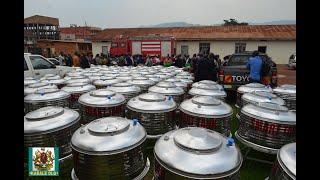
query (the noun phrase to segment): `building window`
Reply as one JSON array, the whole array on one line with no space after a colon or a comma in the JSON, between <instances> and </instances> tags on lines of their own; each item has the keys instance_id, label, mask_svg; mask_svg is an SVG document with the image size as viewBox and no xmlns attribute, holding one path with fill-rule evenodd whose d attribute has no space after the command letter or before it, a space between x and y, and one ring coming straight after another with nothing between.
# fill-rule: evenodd
<instances>
[{"instance_id":1,"label":"building window","mask_svg":"<svg viewBox=\"0 0 320 180\"><path fill-rule=\"evenodd\" d=\"M258 46L258 51L262 53L266 53L267 47L268 46Z\"/></svg>"},{"instance_id":2,"label":"building window","mask_svg":"<svg viewBox=\"0 0 320 180\"><path fill-rule=\"evenodd\" d=\"M205 54L209 54L210 52L210 43L199 43L199 53Z\"/></svg>"},{"instance_id":3,"label":"building window","mask_svg":"<svg viewBox=\"0 0 320 180\"><path fill-rule=\"evenodd\" d=\"M108 46L102 46L102 53L107 54L108 54Z\"/></svg>"},{"instance_id":4,"label":"building window","mask_svg":"<svg viewBox=\"0 0 320 180\"><path fill-rule=\"evenodd\" d=\"M111 47L116 48L118 47L118 43L114 42L111 44Z\"/></svg>"},{"instance_id":5,"label":"building window","mask_svg":"<svg viewBox=\"0 0 320 180\"><path fill-rule=\"evenodd\" d=\"M120 47L125 48L126 47L126 43L125 42L121 42L120 45Z\"/></svg>"},{"instance_id":6,"label":"building window","mask_svg":"<svg viewBox=\"0 0 320 180\"><path fill-rule=\"evenodd\" d=\"M235 43L235 53L240 53L246 51L246 43Z\"/></svg>"}]
</instances>

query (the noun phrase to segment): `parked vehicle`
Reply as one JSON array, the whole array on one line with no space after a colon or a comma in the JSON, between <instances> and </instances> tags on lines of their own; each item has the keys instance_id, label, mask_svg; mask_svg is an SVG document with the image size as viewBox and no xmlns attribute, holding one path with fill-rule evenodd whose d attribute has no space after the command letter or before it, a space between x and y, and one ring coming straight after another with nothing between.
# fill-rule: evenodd
<instances>
[{"instance_id":1,"label":"parked vehicle","mask_svg":"<svg viewBox=\"0 0 320 180\"><path fill-rule=\"evenodd\" d=\"M295 53L293 54L289 57L289 58L287 66L289 67L293 67L291 68L296 69L296 53Z\"/></svg>"},{"instance_id":2,"label":"parked vehicle","mask_svg":"<svg viewBox=\"0 0 320 180\"><path fill-rule=\"evenodd\" d=\"M59 61L55 58L45 58L47 59L55 65L59 65Z\"/></svg>"},{"instance_id":3,"label":"parked vehicle","mask_svg":"<svg viewBox=\"0 0 320 180\"><path fill-rule=\"evenodd\" d=\"M224 89L227 90L236 90L239 86L250 83L249 82L250 69L247 69L246 65L250 57L252 57L252 52L245 51L247 52L236 53L231 55L230 58L226 64L226 66L221 66L219 74L219 78L218 80L219 84L223 85ZM277 85L277 69L276 65L267 54L261 53L258 55L267 63L271 66L270 70L267 76L262 77L262 84L268 84L272 87L276 87Z\"/></svg>"},{"instance_id":4,"label":"parked vehicle","mask_svg":"<svg viewBox=\"0 0 320 180\"><path fill-rule=\"evenodd\" d=\"M62 77L64 77L67 72L70 72L75 69L74 67L62 66L57 66L51 62L51 61L40 55L37 55L29 53L24 53L24 77L32 77L36 79L40 79L42 77L47 74L57 74L61 76Z\"/></svg>"}]
</instances>

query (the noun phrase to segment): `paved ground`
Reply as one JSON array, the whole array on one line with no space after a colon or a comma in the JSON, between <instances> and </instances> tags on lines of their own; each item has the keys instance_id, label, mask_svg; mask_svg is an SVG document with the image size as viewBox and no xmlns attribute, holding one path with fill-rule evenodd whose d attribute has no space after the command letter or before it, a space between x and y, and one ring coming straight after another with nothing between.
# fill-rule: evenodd
<instances>
[{"instance_id":1,"label":"paved ground","mask_svg":"<svg viewBox=\"0 0 320 180\"><path fill-rule=\"evenodd\" d=\"M278 69L277 68L278 76L278 85L288 84L292 84L296 85L296 70L295 70L292 68L287 67L284 65L277 65Z\"/></svg>"}]
</instances>

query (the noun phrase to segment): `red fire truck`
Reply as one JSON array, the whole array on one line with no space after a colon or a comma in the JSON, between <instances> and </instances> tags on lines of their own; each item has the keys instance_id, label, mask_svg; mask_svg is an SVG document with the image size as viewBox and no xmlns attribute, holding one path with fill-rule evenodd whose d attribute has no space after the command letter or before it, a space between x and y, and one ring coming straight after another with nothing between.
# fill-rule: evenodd
<instances>
[{"instance_id":1,"label":"red fire truck","mask_svg":"<svg viewBox=\"0 0 320 180\"><path fill-rule=\"evenodd\" d=\"M175 40L173 36L168 35L152 34L153 35L131 37L127 39L118 38L114 38L112 41L110 49L110 55L113 56L120 55L128 53L131 55L139 54L154 55L159 55L160 57L164 57L168 54L170 55L174 53Z\"/></svg>"}]
</instances>

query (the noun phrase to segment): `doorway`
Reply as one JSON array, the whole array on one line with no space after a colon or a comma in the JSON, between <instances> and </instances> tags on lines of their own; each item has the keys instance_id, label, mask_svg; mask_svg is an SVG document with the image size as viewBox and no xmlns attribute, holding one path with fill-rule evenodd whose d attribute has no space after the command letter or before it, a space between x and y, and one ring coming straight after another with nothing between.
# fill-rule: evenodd
<instances>
[{"instance_id":1,"label":"doorway","mask_svg":"<svg viewBox=\"0 0 320 180\"><path fill-rule=\"evenodd\" d=\"M188 46L181 46L181 56L184 57L187 55L188 55Z\"/></svg>"}]
</instances>

